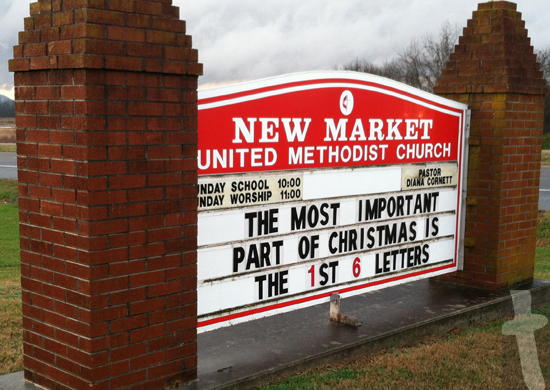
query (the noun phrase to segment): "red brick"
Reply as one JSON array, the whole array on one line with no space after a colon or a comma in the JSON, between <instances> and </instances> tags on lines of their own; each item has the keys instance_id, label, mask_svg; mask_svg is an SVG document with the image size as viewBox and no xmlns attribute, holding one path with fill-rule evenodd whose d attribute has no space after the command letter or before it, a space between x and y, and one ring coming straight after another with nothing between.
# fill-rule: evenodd
<instances>
[{"instance_id":1,"label":"red brick","mask_svg":"<svg viewBox=\"0 0 550 390\"><path fill-rule=\"evenodd\" d=\"M129 27L146 28L150 28L151 24L151 16L142 14L128 14L128 20L127 22Z\"/></svg>"},{"instance_id":2,"label":"red brick","mask_svg":"<svg viewBox=\"0 0 550 390\"><path fill-rule=\"evenodd\" d=\"M164 105L159 103L129 103L129 111L130 115L139 116L160 116L164 115Z\"/></svg>"},{"instance_id":3,"label":"red brick","mask_svg":"<svg viewBox=\"0 0 550 390\"><path fill-rule=\"evenodd\" d=\"M21 58L22 59L17 59L9 60L9 71L12 72L17 72L26 71L30 70L30 60Z\"/></svg>"},{"instance_id":4,"label":"red brick","mask_svg":"<svg viewBox=\"0 0 550 390\"><path fill-rule=\"evenodd\" d=\"M133 58L121 56L105 56L105 67L111 69L124 70L135 71L139 71L143 70L143 60L139 58Z\"/></svg>"},{"instance_id":5,"label":"red brick","mask_svg":"<svg viewBox=\"0 0 550 390\"><path fill-rule=\"evenodd\" d=\"M149 341L149 347L150 351L165 350L177 346L181 345L182 341L182 337L181 333L172 333L172 334L153 340ZM180 325L179 329L181 330L184 327L181 327L181 322L177 325Z\"/></svg>"},{"instance_id":6,"label":"red brick","mask_svg":"<svg viewBox=\"0 0 550 390\"><path fill-rule=\"evenodd\" d=\"M60 26L64 25L73 24L74 22L74 13L72 12L61 12L59 13L54 13L52 16L52 25L55 26Z\"/></svg>"},{"instance_id":7,"label":"red brick","mask_svg":"<svg viewBox=\"0 0 550 390\"><path fill-rule=\"evenodd\" d=\"M108 96L110 100L144 100L144 89L140 88L133 88L121 87L113 86L108 88ZM111 118L112 121L118 121L118 123L134 123L139 119L135 118ZM120 126L113 129L128 130L133 130L133 126L129 124L123 127ZM143 121L143 126L139 126L144 128L145 121Z\"/></svg>"},{"instance_id":8,"label":"red brick","mask_svg":"<svg viewBox=\"0 0 550 390\"><path fill-rule=\"evenodd\" d=\"M99 26L94 25L78 24L73 25L68 25L61 28L61 40L68 40L78 38L95 38L100 39L105 38L104 29Z\"/></svg>"},{"instance_id":9,"label":"red brick","mask_svg":"<svg viewBox=\"0 0 550 390\"><path fill-rule=\"evenodd\" d=\"M111 42L107 40L86 39L73 40L74 53L83 53L104 54L119 55L124 54L125 49L123 42Z\"/></svg>"},{"instance_id":10,"label":"red brick","mask_svg":"<svg viewBox=\"0 0 550 390\"><path fill-rule=\"evenodd\" d=\"M177 37L175 33L162 31L148 30L147 33L146 42L151 43L167 45L176 45L177 41Z\"/></svg>"},{"instance_id":11,"label":"red brick","mask_svg":"<svg viewBox=\"0 0 550 390\"><path fill-rule=\"evenodd\" d=\"M131 369L134 370L140 369L142 368L154 366L165 361L164 351L160 351L155 353L144 356L138 357L131 359Z\"/></svg>"},{"instance_id":12,"label":"red brick","mask_svg":"<svg viewBox=\"0 0 550 390\"><path fill-rule=\"evenodd\" d=\"M134 0L111 0L109 4L109 8L112 10L127 12L133 12L135 7Z\"/></svg>"},{"instance_id":13,"label":"red brick","mask_svg":"<svg viewBox=\"0 0 550 390\"><path fill-rule=\"evenodd\" d=\"M165 46L165 58L171 60L179 60L198 61L198 51L193 49L173 46Z\"/></svg>"},{"instance_id":14,"label":"red brick","mask_svg":"<svg viewBox=\"0 0 550 390\"><path fill-rule=\"evenodd\" d=\"M182 94L181 90L169 89L148 89L147 94L147 100L151 101L162 102L178 102L182 101Z\"/></svg>"},{"instance_id":15,"label":"red brick","mask_svg":"<svg viewBox=\"0 0 550 390\"><path fill-rule=\"evenodd\" d=\"M50 134L48 131L40 130L27 130L27 141L30 142L43 142L48 143L50 138ZM49 128L40 124L39 127L44 128ZM39 119L43 118L45 117L39 117Z\"/></svg>"},{"instance_id":16,"label":"red brick","mask_svg":"<svg viewBox=\"0 0 550 390\"><path fill-rule=\"evenodd\" d=\"M111 380L111 385L113 389L116 389L127 386L131 384L142 382L146 379L146 370L139 371L135 371L129 374L124 375L116 377Z\"/></svg>"},{"instance_id":17,"label":"red brick","mask_svg":"<svg viewBox=\"0 0 550 390\"><path fill-rule=\"evenodd\" d=\"M49 102L50 108L50 114L72 114L74 111L74 103L70 101L51 101Z\"/></svg>"},{"instance_id":18,"label":"red brick","mask_svg":"<svg viewBox=\"0 0 550 390\"><path fill-rule=\"evenodd\" d=\"M142 57L163 58L163 47L158 45L145 44L133 43L129 43L125 46L127 46L127 53L129 56ZM143 42L144 40L140 39L136 42Z\"/></svg>"},{"instance_id":19,"label":"red brick","mask_svg":"<svg viewBox=\"0 0 550 390\"><path fill-rule=\"evenodd\" d=\"M45 43L38 43L36 44L28 44L24 46L24 56L28 57L41 56L45 56L47 47Z\"/></svg>"},{"instance_id":20,"label":"red brick","mask_svg":"<svg viewBox=\"0 0 550 390\"><path fill-rule=\"evenodd\" d=\"M126 23L126 19L124 13L108 10L93 9L89 8L83 8L75 11L75 23L84 23L108 25L115 25L124 26Z\"/></svg>"},{"instance_id":21,"label":"red brick","mask_svg":"<svg viewBox=\"0 0 550 390\"><path fill-rule=\"evenodd\" d=\"M180 15L179 8L171 5L169 4L163 4L163 15L169 18L178 19L179 19Z\"/></svg>"},{"instance_id":22,"label":"red brick","mask_svg":"<svg viewBox=\"0 0 550 390\"><path fill-rule=\"evenodd\" d=\"M117 361L124 360L143 355L147 352L147 347L146 343L142 342L142 343L133 344L133 345L120 348L112 349L110 352L111 356L111 360L115 362Z\"/></svg>"},{"instance_id":23,"label":"red brick","mask_svg":"<svg viewBox=\"0 0 550 390\"><path fill-rule=\"evenodd\" d=\"M159 17L152 17L152 28L156 30L163 30L184 33L186 32L186 25L185 21L179 20L173 20L165 18Z\"/></svg>"},{"instance_id":24,"label":"red brick","mask_svg":"<svg viewBox=\"0 0 550 390\"><path fill-rule=\"evenodd\" d=\"M148 130L152 130L157 131L157 130L170 131L178 131L182 129L181 119L177 118L159 118L155 117L148 119Z\"/></svg>"},{"instance_id":25,"label":"red brick","mask_svg":"<svg viewBox=\"0 0 550 390\"><path fill-rule=\"evenodd\" d=\"M145 31L141 29L113 26L109 26L107 29L107 39L114 40L130 42L145 42Z\"/></svg>"}]
</instances>

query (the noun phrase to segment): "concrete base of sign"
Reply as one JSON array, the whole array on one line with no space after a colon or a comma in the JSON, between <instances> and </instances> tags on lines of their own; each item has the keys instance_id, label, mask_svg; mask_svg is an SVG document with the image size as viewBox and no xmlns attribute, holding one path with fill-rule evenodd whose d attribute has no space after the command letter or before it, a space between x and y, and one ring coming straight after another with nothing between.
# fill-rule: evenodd
<instances>
[{"instance_id":1,"label":"concrete base of sign","mask_svg":"<svg viewBox=\"0 0 550 390\"><path fill-rule=\"evenodd\" d=\"M279 376L319 364L327 363L380 349L414 344L426 336L445 333L457 328L462 328L513 315L514 311L509 291L486 291L429 280L421 280L344 299L347 313L363 322L363 327L353 327L329 321L327 314L328 303L200 334L198 340L199 380L189 384L181 385L180 390L244 388L262 384ZM530 290L533 308L550 305L550 281L535 280L514 289ZM13 390L38 390L35 386L25 383L22 372L0 377L0 389Z\"/></svg>"}]
</instances>

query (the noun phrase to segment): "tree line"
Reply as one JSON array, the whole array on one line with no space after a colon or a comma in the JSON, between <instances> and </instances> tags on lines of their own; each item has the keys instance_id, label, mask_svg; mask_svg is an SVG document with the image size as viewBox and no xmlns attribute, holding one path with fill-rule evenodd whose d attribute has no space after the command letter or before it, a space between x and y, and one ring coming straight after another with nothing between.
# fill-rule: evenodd
<instances>
[{"instance_id":1,"label":"tree line","mask_svg":"<svg viewBox=\"0 0 550 390\"><path fill-rule=\"evenodd\" d=\"M12 100L2 95L0 95L0 118L11 118L15 117L15 102Z\"/></svg>"},{"instance_id":2,"label":"tree line","mask_svg":"<svg viewBox=\"0 0 550 390\"><path fill-rule=\"evenodd\" d=\"M428 92L432 92L446 65L458 42L460 31L457 25L453 26L448 22L444 22L437 34L428 33L421 37L413 38L408 45L396 50L396 56L379 65L373 63L367 60L358 58L338 67L336 69L364 72L392 79ZM550 48L535 50L548 86L550 87ZM544 133L550 132L550 93L546 98L544 128Z\"/></svg>"}]
</instances>

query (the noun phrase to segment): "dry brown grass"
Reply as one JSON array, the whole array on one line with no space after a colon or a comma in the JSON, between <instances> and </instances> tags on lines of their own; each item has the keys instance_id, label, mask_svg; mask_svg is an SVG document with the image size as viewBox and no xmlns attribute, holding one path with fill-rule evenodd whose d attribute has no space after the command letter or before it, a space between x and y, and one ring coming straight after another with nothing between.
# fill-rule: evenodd
<instances>
[{"instance_id":1,"label":"dry brown grass","mask_svg":"<svg viewBox=\"0 0 550 390\"><path fill-rule=\"evenodd\" d=\"M16 131L15 127L5 128L2 126L6 126L9 124L2 124L1 121L0 122L0 143L15 143L16 141ZM0 118L0 119L4 119L5 118Z\"/></svg>"},{"instance_id":2,"label":"dry brown grass","mask_svg":"<svg viewBox=\"0 0 550 390\"><path fill-rule=\"evenodd\" d=\"M542 154L542 166L550 167L550 152L547 152L543 151Z\"/></svg>"},{"instance_id":3,"label":"dry brown grass","mask_svg":"<svg viewBox=\"0 0 550 390\"><path fill-rule=\"evenodd\" d=\"M461 390L492 389L511 390L526 389L518 349L518 342L515 336L502 336L503 321L479 328L426 341L414 347L383 351L378 353L347 360L305 371L291 378L279 378L279 382L263 389L276 390L304 390L308 389L325 390L333 389L350 390L368 389L377 390L398 389L427 390L446 389ZM550 383L550 325L535 333L539 364L547 383ZM550 317L550 307L535 312Z\"/></svg>"},{"instance_id":4,"label":"dry brown grass","mask_svg":"<svg viewBox=\"0 0 550 390\"><path fill-rule=\"evenodd\" d=\"M446 389L463 390L486 389L500 389L502 384L502 335L499 324L481 330L472 330L460 335L450 335L445 338L428 340L414 347L383 351L379 353L368 355L302 372L299 377L291 378L267 388L274 390L309 389L327 390L334 389L356 390L363 389L406 389L417 390Z\"/></svg>"},{"instance_id":5,"label":"dry brown grass","mask_svg":"<svg viewBox=\"0 0 550 390\"><path fill-rule=\"evenodd\" d=\"M528 342L512 336L505 336L503 339L503 390L529 389L525 383L521 365L519 364L520 360L520 356L518 344L521 344L524 351L534 359L534 364L528 367L527 371L532 382L539 383L539 387L528 387L538 389L545 388L544 386L540 387L541 383L536 380L538 376L532 375L537 361L546 383L546 388L550 388L550 324L544 327L536 331L535 336L536 350L527 347ZM517 331L521 329L528 332L533 320L528 317L521 316L523 320L529 320L520 325L515 326ZM535 313L550 318L550 308L547 307L543 309L535 311Z\"/></svg>"},{"instance_id":6,"label":"dry brown grass","mask_svg":"<svg viewBox=\"0 0 550 390\"><path fill-rule=\"evenodd\" d=\"M21 288L19 267L5 267L0 269L0 369L0 375L23 370L23 365L22 338L23 340L22 329Z\"/></svg>"},{"instance_id":7,"label":"dry brown grass","mask_svg":"<svg viewBox=\"0 0 550 390\"><path fill-rule=\"evenodd\" d=\"M15 127L15 118L0 118L0 127L5 127L3 126L10 127Z\"/></svg>"}]
</instances>

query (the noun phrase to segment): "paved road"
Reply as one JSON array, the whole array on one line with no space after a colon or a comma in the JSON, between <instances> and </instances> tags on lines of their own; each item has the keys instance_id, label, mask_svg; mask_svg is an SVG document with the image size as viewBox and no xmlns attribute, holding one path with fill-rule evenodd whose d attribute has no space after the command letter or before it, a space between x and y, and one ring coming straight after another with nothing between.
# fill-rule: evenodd
<instances>
[{"instance_id":1,"label":"paved road","mask_svg":"<svg viewBox=\"0 0 550 390\"><path fill-rule=\"evenodd\" d=\"M541 172L540 188L539 201L539 210L550 210L550 167L542 167Z\"/></svg>"},{"instance_id":2,"label":"paved road","mask_svg":"<svg viewBox=\"0 0 550 390\"><path fill-rule=\"evenodd\" d=\"M0 153L0 179L17 179L16 158L16 153ZM550 210L550 167L543 167L541 171L540 191L539 204L539 209Z\"/></svg>"},{"instance_id":3,"label":"paved road","mask_svg":"<svg viewBox=\"0 0 550 390\"><path fill-rule=\"evenodd\" d=\"M16 153L4 153L0 152L0 179L17 179L17 168Z\"/></svg>"}]
</instances>

